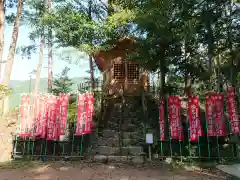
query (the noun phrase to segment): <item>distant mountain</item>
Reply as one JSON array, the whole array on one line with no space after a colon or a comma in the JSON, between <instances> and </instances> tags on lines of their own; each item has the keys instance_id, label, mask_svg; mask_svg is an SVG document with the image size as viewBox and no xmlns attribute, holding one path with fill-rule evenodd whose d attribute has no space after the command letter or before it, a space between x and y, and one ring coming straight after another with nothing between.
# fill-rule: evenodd
<instances>
[{"instance_id":1,"label":"distant mountain","mask_svg":"<svg viewBox=\"0 0 240 180\"><path fill-rule=\"evenodd\" d=\"M17 81L19 80L11 80L9 84L10 88L12 88L12 93L9 99L10 103L9 101L10 108L13 108L20 104L20 95L23 93L27 93L32 92L34 87L35 79L30 79L32 80ZM78 86L77 85L83 82L85 78L83 77L73 77L72 80L74 84L72 86L72 91L77 91ZM39 92L46 93L47 91L47 78L41 78L39 84Z\"/></svg>"}]
</instances>

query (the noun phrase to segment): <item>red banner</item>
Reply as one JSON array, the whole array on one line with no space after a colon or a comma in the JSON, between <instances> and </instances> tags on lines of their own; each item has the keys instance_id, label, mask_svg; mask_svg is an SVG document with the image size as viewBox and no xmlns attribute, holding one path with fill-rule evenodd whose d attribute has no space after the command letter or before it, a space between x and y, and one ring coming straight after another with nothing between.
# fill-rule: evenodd
<instances>
[{"instance_id":1,"label":"red banner","mask_svg":"<svg viewBox=\"0 0 240 180\"><path fill-rule=\"evenodd\" d=\"M164 106L164 100L161 96L159 99L159 120L160 136L160 140L163 140L161 141L165 140L165 121Z\"/></svg>"},{"instance_id":2,"label":"red banner","mask_svg":"<svg viewBox=\"0 0 240 180\"><path fill-rule=\"evenodd\" d=\"M190 97L188 101L188 115L190 130L190 137L191 141L197 141L199 136L202 136L203 134L202 128L200 120L200 110L198 97Z\"/></svg>"},{"instance_id":3,"label":"red banner","mask_svg":"<svg viewBox=\"0 0 240 180\"><path fill-rule=\"evenodd\" d=\"M32 117L33 121L32 128L33 128L31 136L34 138L35 138L37 129L38 128L39 120L38 115L40 103L40 97L38 94L35 98L34 96L34 102L32 107L33 109L32 108L33 115L33 119Z\"/></svg>"},{"instance_id":4,"label":"red banner","mask_svg":"<svg viewBox=\"0 0 240 180\"><path fill-rule=\"evenodd\" d=\"M216 136L216 130L215 126L214 117L215 101L215 94L208 94L210 95L206 95L206 105L205 103L206 109L206 116L207 128L207 132L208 136Z\"/></svg>"},{"instance_id":5,"label":"red banner","mask_svg":"<svg viewBox=\"0 0 240 180\"><path fill-rule=\"evenodd\" d=\"M42 115L40 117L40 122L41 126L39 127L42 129L41 138L46 138L47 132L48 116L48 110L47 97L45 96L43 96L41 102L42 100L41 104L42 102L41 109Z\"/></svg>"},{"instance_id":6,"label":"red banner","mask_svg":"<svg viewBox=\"0 0 240 180\"><path fill-rule=\"evenodd\" d=\"M28 136L29 135L28 132L28 122L30 107L30 96L28 95L23 95L22 97L21 95L21 100L20 115L19 120L20 118L20 124L18 130L18 132L19 136L24 137L24 136Z\"/></svg>"},{"instance_id":7,"label":"red banner","mask_svg":"<svg viewBox=\"0 0 240 180\"><path fill-rule=\"evenodd\" d=\"M34 111L34 107L30 102L29 109L29 114L27 126L28 131L27 136L32 139L34 139L35 131L34 132L35 128L35 124Z\"/></svg>"},{"instance_id":8,"label":"red banner","mask_svg":"<svg viewBox=\"0 0 240 180\"><path fill-rule=\"evenodd\" d=\"M85 127L84 134L90 134L92 131L93 118L94 102L94 95L91 93L87 93L85 97L86 97L86 101L85 116Z\"/></svg>"},{"instance_id":9,"label":"red banner","mask_svg":"<svg viewBox=\"0 0 240 180\"><path fill-rule=\"evenodd\" d=\"M227 100L228 110L229 118L231 126L231 132L235 134L240 133L240 125L237 109L237 104L235 99L236 97L235 88L233 87L228 87L227 92Z\"/></svg>"},{"instance_id":10,"label":"red banner","mask_svg":"<svg viewBox=\"0 0 240 180\"><path fill-rule=\"evenodd\" d=\"M215 97L215 101L216 117L216 124L217 136L225 136L226 134L226 128L224 112L224 94L216 94Z\"/></svg>"},{"instance_id":11,"label":"red banner","mask_svg":"<svg viewBox=\"0 0 240 180\"><path fill-rule=\"evenodd\" d=\"M85 124L85 99L86 99L84 94L79 94L78 97L78 102L77 115L76 130L75 134L76 136L80 136L84 134L85 126L84 128Z\"/></svg>"},{"instance_id":12,"label":"red banner","mask_svg":"<svg viewBox=\"0 0 240 180\"><path fill-rule=\"evenodd\" d=\"M48 114L47 131L47 140L56 140L58 139L57 128L57 121L58 101L57 97L53 96L49 96L48 99Z\"/></svg>"},{"instance_id":13,"label":"red banner","mask_svg":"<svg viewBox=\"0 0 240 180\"><path fill-rule=\"evenodd\" d=\"M35 134L36 138L45 138L46 134L47 117L47 106L46 99L45 95L40 95L38 98L37 105L34 107L36 107L35 114Z\"/></svg>"},{"instance_id":14,"label":"red banner","mask_svg":"<svg viewBox=\"0 0 240 180\"><path fill-rule=\"evenodd\" d=\"M66 94L61 94L59 95L60 101L60 107L59 122L59 135L65 135L66 123L67 123L68 111L68 106L69 96Z\"/></svg>"},{"instance_id":15,"label":"red banner","mask_svg":"<svg viewBox=\"0 0 240 180\"><path fill-rule=\"evenodd\" d=\"M168 107L169 111L170 129L170 134L172 139L177 139L181 141L183 140L183 131L181 123L180 113L181 103L180 98L177 96L172 96L168 97Z\"/></svg>"}]
</instances>

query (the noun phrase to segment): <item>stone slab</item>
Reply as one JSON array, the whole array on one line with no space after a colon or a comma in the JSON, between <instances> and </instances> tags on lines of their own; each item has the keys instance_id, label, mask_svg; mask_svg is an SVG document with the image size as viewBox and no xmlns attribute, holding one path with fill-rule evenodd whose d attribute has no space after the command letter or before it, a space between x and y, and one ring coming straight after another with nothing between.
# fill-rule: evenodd
<instances>
[{"instance_id":1,"label":"stone slab","mask_svg":"<svg viewBox=\"0 0 240 180\"><path fill-rule=\"evenodd\" d=\"M116 133L116 131L110 130L103 130L103 131L102 133L103 137L107 138L114 137Z\"/></svg>"},{"instance_id":2,"label":"stone slab","mask_svg":"<svg viewBox=\"0 0 240 180\"><path fill-rule=\"evenodd\" d=\"M120 148L116 147L103 146L99 146L98 148L99 150L99 154L102 155L114 155L119 154L120 150Z\"/></svg>"},{"instance_id":3,"label":"stone slab","mask_svg":"<svg viewBox=\"0 0 240 180\"><path fill-rule=\"evenodd\" d=\"M121 151L122 155L130 155L137 156L142 154L143 152L143 148L140 146L130 146L126 147L121 147Z\"/></svg>"},{"instance_id":4,"label":"stone slab","mask_svg":"<svg viewBox=\"0 0 240 180\"><path fill-rule=\"evenodd\" d=\"M145 160L143 156L134 156L133 158L132 156L131 162L134 164L142 164L146 161Z\"/></svg>"},{"instance_id":5,"label":"stone slab","mask_svg":"<svg viewBox=\"0 0 240 180\"><path fill-rule=\"evenodd\" d=\"M234 164L232 165L218 165L217 168L218 169L230 175L234 176L238 178L240 178L240 164Z\"/></svg>"},{"instance_id":6,"label":"stone slab","mask_svg":"<svg viewBox=\"0 0 240 180\"><path fill-rule=\"evenodd\" d=\"M104 162L113 163L128 163L139 164L143 164L145 161L144 157L140 156L111 156L101 155L97 155L95 156L94 157L94 161L99 162L106 163Z\"/></svg>"},{"instance_id":7,"label":"stone slab","mask_svg":"<svg viewBox=\"0 0 240 180\"><path fill-rule=\"evenodd\" d=\"M94 156L94 161L101 162L106 162L108 158L107 156L103 155L98 155Z\"/></svg>"},{"instance_id":8,"label":"stone slab","mask_svg":"<svg viewBox=\"0 0 240 180\"><path fill-rule=\"evenodd\" d=\"M114 153L114 148L106 146L99 146L99 154L102 155L113 155Z\"/></svg>"}]
</instances>

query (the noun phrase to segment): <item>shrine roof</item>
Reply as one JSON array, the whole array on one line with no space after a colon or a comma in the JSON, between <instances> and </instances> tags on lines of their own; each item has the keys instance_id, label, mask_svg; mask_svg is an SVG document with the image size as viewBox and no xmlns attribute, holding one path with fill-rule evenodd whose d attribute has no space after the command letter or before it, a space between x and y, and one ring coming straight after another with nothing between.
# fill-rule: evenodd
<instances>
[{"instance_id":1,"label":"shrine roof","mask_svg":"<svg viewBox=\"0 0 240 180\"><path fill-rule=\"evenodd\" d=\"M94 53L93 56L94 59L96 64L100 71L104 71L105 69L105 63L106 57L110 55L114 56L114 52L122 52L122 54L126 53L127 51L131 51L132 48L133 50L134 40L134 39L130 37L125 37L112 44L111 48L110 48L106 50L101 50L97 52Z\"/></svg>"}]
</instances>

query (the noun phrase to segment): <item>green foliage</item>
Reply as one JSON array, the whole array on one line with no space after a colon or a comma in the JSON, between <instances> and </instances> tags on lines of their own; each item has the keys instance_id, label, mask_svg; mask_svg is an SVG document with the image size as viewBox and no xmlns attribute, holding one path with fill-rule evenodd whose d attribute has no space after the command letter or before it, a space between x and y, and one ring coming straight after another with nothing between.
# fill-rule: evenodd
<instances>
[{"instance_id":1,"label":"green foliage","mask_svg":"<svg viewBox=\"0 0 240 180\"><path fill-rule=\"evenodd\" d=\"M79 50L90 54L101 49L107 49L115 45L116 41L123 37L130 36L135 39L135 50L126 57L130 60L135 60L142 66L150 71L160 73L161 78L171 77L162 83L166 90L179 89L183 87L182 84L186 83L186 77L190 76L193 84L210 85L217 91L217 83L226 84L230 82L234 84L237 83L235 76L239 71L240 64L238 56L239 48L239 22L240 16L239 5L234 0L233 7L228 0L224 0L219 3L213 0L203 1L193 0L189 1L169 0L140 0L124 1L120 0L108 1L109 4L105 4L100 1L92 0L85 1L57 0L52 1L54 5L51 12L46 11L45 1L41 0L25 1L24 22L32 27L33 31L30 36L33 40L40 35L47 36L43 28L51 28L54 32L54 37L55 45L63 47L67 47L71 46ZM29 55L32 51L36 50L36 46L32 45L20 49L23 53ZM177 79L178 84L173 83Z\"/></svg>"},{"instance_id":2,"label":"green foliage","mask_svg":"<svg viewBox=\"0 0 240 180\"><path fill-rule=\"evenodd\" d=\"M70 104L69 105L68 116L68 120L70 123L74 123L76 119L77 115L77 104L78 103L74 102Z\"/></svg>"},{"instance_id":3,"label":"green foliage","mask_svg":"<svg viewBox=\"0 0 240 180\"><path fill-rule=\"evenodd\" d=\"M59 95L59 93L68 93L72 91L71 87L73 84L72 80L68 77L68 73L70 69L67 67L65 67L60 74L57 75L53 80L53 88L51 90L52 93L56 95Z\"/></svg>"},{"instance_id":4,"label":"green foliage","mask_svg":"<svg viewBox=\"0 0 240 180\"><path fill-rule=\"evenodd\" d=\"M0 99L4 98L6 96L10 95L12 91L13 90L5 86L0 84Z\"/></svg>"},{"instance_id":5,"label":"green foliage","mask_svg":"<svg viewBox=\"0 0 240 180\"><path fill-rule=\"evenodd\" d=\"M55 33L56 42L61 46L72 46L89 54L100 49L106 49L112 47L121 37L132 36L135 40L135 51L128 55L128 60L136 60L140 65L149 70L155 72L160 72L162 77L171 77L164 86L168 87L176 86L172 83L171 78L180 79L183 84L186 76L191 76L192 82L202 83L207 81L211 76L216 78L221 75L214 75L215 71L209 68L212 63L215 70L227 63L233 66L230 62L233 57L229 52L229 48L236 48L239 40L239 32L237 31L236 22L239 16L237 10L234 10L234 24L229 15L229 2L225 0L220 3L213 1L206 1L200 2L196 0L189 1L165 0L158 1L152 0L128 1L115 0L111 2L108 8L102 4L94 1L88 1L88 4L79 2L65 1L57 1L54 10L50 13L45 13L41 20L42 25L47 26L51 26ZM225 78L230 80L230 74L224 73ZM231 33L232 41L225 38ZM220 63L214 63L219 56ZM89 16L89 7L91 10L91 16ZM228 31L230 26L232 32ZM108 16L104 15L109 12Z\"/></svg>"},{"instance_id":6,"label":"green foliage","mask_svg":"<svg viewBox=\"0 0 240 180\"><path fill-rule=\"evenodd\" d=\"M91 12L92 16L89 16L89 12L88 8L83 8L85 4L80 2L78 7L76 9L75 3L57 3L56 9L51 13L45 13L41 20L43 26L47 26L51 25L52 29L55 31L56 41L58 45L64 47L71 46L84 51L90 54L95 51L101 49L105 49L110 47L115 44L113 43L129 31L127 26L130 21L134 16L132 12L125 9L118 8L118 12L107 18L103 19L100 14L104 14L103 13L105 6L94 1L91 5Z\"/></svg>"}]
</instances>

